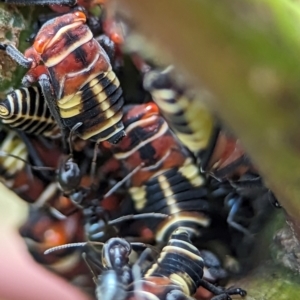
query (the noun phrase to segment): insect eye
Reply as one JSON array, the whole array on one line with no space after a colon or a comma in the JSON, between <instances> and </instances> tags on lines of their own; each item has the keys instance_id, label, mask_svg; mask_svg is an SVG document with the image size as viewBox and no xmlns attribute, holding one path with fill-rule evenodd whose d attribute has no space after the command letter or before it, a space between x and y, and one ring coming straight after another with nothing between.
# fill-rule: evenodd
<instances>
[{"instance_id":1,"label":"insect eye","mask_svg":"<svg viewBox=\"0 0 300 300\"><path fill-rule=\"evenodd\" d=\"M34 43L33 46L37 53L42 54L45 48L46 44L46 40L41 38L37 39Z\"/></svg>"}]
</instances>

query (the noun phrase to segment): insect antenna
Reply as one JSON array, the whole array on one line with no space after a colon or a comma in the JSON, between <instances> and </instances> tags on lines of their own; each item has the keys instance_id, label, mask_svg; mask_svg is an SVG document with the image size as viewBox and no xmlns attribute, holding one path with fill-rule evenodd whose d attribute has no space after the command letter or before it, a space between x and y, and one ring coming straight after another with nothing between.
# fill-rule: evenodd
<instances>
[{"instance_id":1,"label":"insect antenna","mask_svg":"<svg viewBox=\"0 0 300 300\"><path fill-rule=\"evenodd\" d=\"M101 242L87 241L89 242L85 242L71 243L57 246L47 249L44 253L44 255L47 255L55 251L62 250L67 248L78 247L82 247L89 244L96 245L104 246L103 245L105 244Z\"/></svg>"},{"instance_id":2,"label":"insect antenna","mask_svg":"<svg viewBox=\"0 0 300 300\"><path fill-rule=\"evenodd\" d=\"M70 157L73 157L73 142L72 140L73 136L78 128L84 123L81 122L79 122L73 126L70 132L68 140L69 145Z\"/></svg>"},{"instance_id":3,"label":"insect antenna","mask_svg":"<svg viewBox=\"0 0 300 300\"><path fill-rule=\"evenodd\" d=\"M108 222L108 225L111 225L119 223L125 221L133 219L137 219L150 218L154 217L161 218L165 218L169 217L169 215L161 213L142 213L140 214L132 214L120 217L116 219L112 220Z\"/></svg>"},{"instance_id":4,"label":"insect antenna","mask_svg":"<svg viewBox=\"0 0 300 300\"><path fill-rule=\"evenodd\" d=\"M71 243L57 246L47 249L44 253L44 255L47 255L55 251L57 251L69 248L76 247L82 247L89 243L87 242L80 242L76 243Z\"/></svg>"},{"instance_id":5,"label":"insect antenna","mask_svg":"<svg viewBox=\"0 0 300 300\"><path fill-rule=\"evenodd\" d=\"M15 155L8 153L4 151L0 150L0 157L11 157L19 160L23 162L30 167L30 169L34 170L43 171L47 170L48 171L55 171L55 168L51 167L41 166L35 166L31 165L31 163L24 159Z\"/></svg>"},{"instance_id":6,"label":"insect antenna","mask_svg":"<svg viewBox=\"0 0 300 300\"><path fill-rule=\"evenodd\" d=\"M48 167L45 167L36 149L33 145L31 141L26 133L22 131L17 129L16 131L21 138L25 144L27 149L28 149L29 158L32 163L28 164L25 164L30 168L30 176L33 178L33 174L32 174L31 170L41 170L48 171L50 172L40 172L40 175L43 180L48 181L52 181L53 175L54 174L50 174L56 170L53 168L47 170ZM32 168L29 166L33 165L37 168L36 169ZM42 168L38 169L38 167Z\"/></svg>"},{"instance_id":7,"label":"insect antenna","mask_svg":"<svg viewBox=\"0 0 300 300\"><path fill-rule=\"evenodd\" d=\"M144 163L142 163L134 169L129 173L120 181L113 186L103 197L104 198L106 198L110 196L116 191L124 184L125 184L128 179L129 179L141 169L144 165Z\"/></svg>"}]
</instances>

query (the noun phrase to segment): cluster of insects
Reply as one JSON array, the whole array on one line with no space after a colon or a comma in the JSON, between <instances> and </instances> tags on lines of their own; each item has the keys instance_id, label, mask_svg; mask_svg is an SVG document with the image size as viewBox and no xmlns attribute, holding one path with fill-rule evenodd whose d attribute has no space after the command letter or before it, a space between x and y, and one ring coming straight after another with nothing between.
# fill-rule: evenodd
<instances>
[{"instance_id":1,"label":"cluster of insects","mask_svg":"<svg viewBox=\"0 0 300 300\"><path fill-rule=\"evenodd\" d=\"M231 299L231 295L245 296L247 292L240 287L227 289L219 286L239 263L239 255L248 255L247 246L270 210L268 198L278 205L238 140L208 111L197 93L177 79L173 66L156 66L154 61L149 63L136 53L123 53L122 47L126 41L126 34L122 35L121 24L106 17L104 0L4 0L8 4L50 5L55 11L37 22L37 29L30 38L31 46L23 53L11 44L0 44L0 50L5 52L20 65L28 70L18 88L8 93L0 103L1 135L1 181L31 205L28 222L19 230L35 260L95 295L96 299L157 299L162 300L201 299L200 288L208 290L214 300ZM91 27L89 8L100 5L102 13ZM216 247L209 246L215 240L226 250L223 257ZM133 92L126 87L129 75ZM225 262L224 257L231 257L234 265ZM128 64L136 71L127 75Z\"/></svg>"}]
</instances>

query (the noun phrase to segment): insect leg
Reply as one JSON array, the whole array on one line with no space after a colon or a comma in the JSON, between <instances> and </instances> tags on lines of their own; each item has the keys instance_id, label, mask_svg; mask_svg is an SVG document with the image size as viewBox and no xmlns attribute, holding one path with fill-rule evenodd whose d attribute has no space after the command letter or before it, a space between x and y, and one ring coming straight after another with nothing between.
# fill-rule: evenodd
<instances>
[{"instance_id":1,"label":"insect leg","mask_svg":"<svg viewBox=\"0 0 300 300\"><path fill-rule=\"evenodd\" d=\"M20 130L16 130L19 135L25 144L28 150L29 155L35 167L41 167L42 170L44 166L44 165L38 153L28 137L26 133L25 133ZM49 182L52 180L53 176L53 172L49 172L46 170L43 171L45 172L40 172L39 176L44 180L47 182L48 180Z\"/></svg>"},{"instance_id":2,"label":"insect leg","mask_svg":"<svg viewBox=\"0 0 300 300\"><path fill-rule=\"evenodd\" d=\"M248 293L244 290L240 288L235 288L225 289L221 287L214 286L214 285L202 279L200 282L200 285L217 296L215 296L210 300L229 300L232 298L228 295L239 295L243 297Z\"/></svg>"},{"instance_id":3,"label":"insect leg","mask_svg":"<svg viewBox=\"0 0 300 300\"><path fill-rule=\"evenodd\" d=\"M89 263L87 257L86 253L84 253L86 252L82 253L82 256L86 264L93 276L93 280L96 285L97 285L97 276Z\"/></svg>"},{"instance_id":4,"label":"insect leg","mask_svg":"<svg viewBox=\"0 0 300 300\"><path fill-rule=\"evenodd\" d=\"M83 123L82 122L78 122L78 123L74 125L70 132L68 142L69 142L69 146L70 156L73 157L73 145L72 147L73 139L72 141L73 137L73 136L77 129L81 126L82 126Z\"/></svg>"},{"instance_id":5,"label":"insect leg","mask_svg":"<svg viewBox=\"0 0 300 300\"><path fill-rule=\"evenodd\" d=\"M98 37L96 37L96 39L103 49L104 49L108 56L111 62L112 62L115 55L115 45L114 43L107 35L103 34Z\"/></svg>"},{"instance_id":6,"label":"insect leg","mask_svg":"<svg viewBox=\"0 0 300 300\"><path fill-rule=\"evenodd\" d=\"M233 203L230 209L230 211L227 218L227 223L232 227L243 233L247 236L249 236L251 235L249 231L244 227L236 222L234 219L237 214L240 207L242 203L243 198L239 196L232 199Z\"/></svg>"},{"instance_id":7,"label":"insect leg","mask_svg":"<svg viewBox=\"0 0 300 300\"><path fill-rule=\"evenodd\" d=\"M134 286L135 296L139 299L138 293L135 292L142 291L142 280L141 282L142 274L142 265L149 256L152 256L152 252L150 248L146 248L141 254L135 263L133 264L132 269L132 273L134 280L133 282Z\"/></svg>"},{"instance_id":8,"label":"insect leg","mask_svg":"<svg viewBox=\"0 0 300 300\"><path fill-rule=\"evenodd\" d=\"M31 68L32 64L32 60L27 58L17 49L13 46L0 43L0 50L4 50L10 57L20 65L26 68Z\"/></svg>"},{"instance_id":9,"label":"insect leg","mask_svg":"<svg viewBox=\"0 0 300 300\"><path fill-rule=\"evenodd\" d=\"M46 74L44 74L39 77L39 83L41 87L43 94L52 115L57 122L62 134L62 138L63 146L64 151L67 151L67 142L66 144L67 138L67 129L62 120L59 113L56 103L56 99L54 94L52 88L49 78Z\"/></svg>"}]
</instances>

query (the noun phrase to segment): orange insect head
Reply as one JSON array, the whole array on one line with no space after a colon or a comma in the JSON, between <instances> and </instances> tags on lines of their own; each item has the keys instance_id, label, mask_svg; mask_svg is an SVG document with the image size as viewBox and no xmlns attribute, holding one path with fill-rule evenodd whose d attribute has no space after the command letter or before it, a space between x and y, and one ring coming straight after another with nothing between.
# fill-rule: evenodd
<instances>
[{"instance_id":1,"label":"orange insect head","mask_svg":"<svg viewBox=\"0 0 300 300\"><path fill-rule=\"evenodd\" d=\"M54 40L59 40L61 36L55 36L62 28L71 24L78 23L86 23L86 15L81 11L77 11L75 12L66 14L60 17L55 18L46 22L40 30L35 39L33 46L34 50L40 55L44 53L48 45L52 45Z\"/></svg>"}]
</instances>

